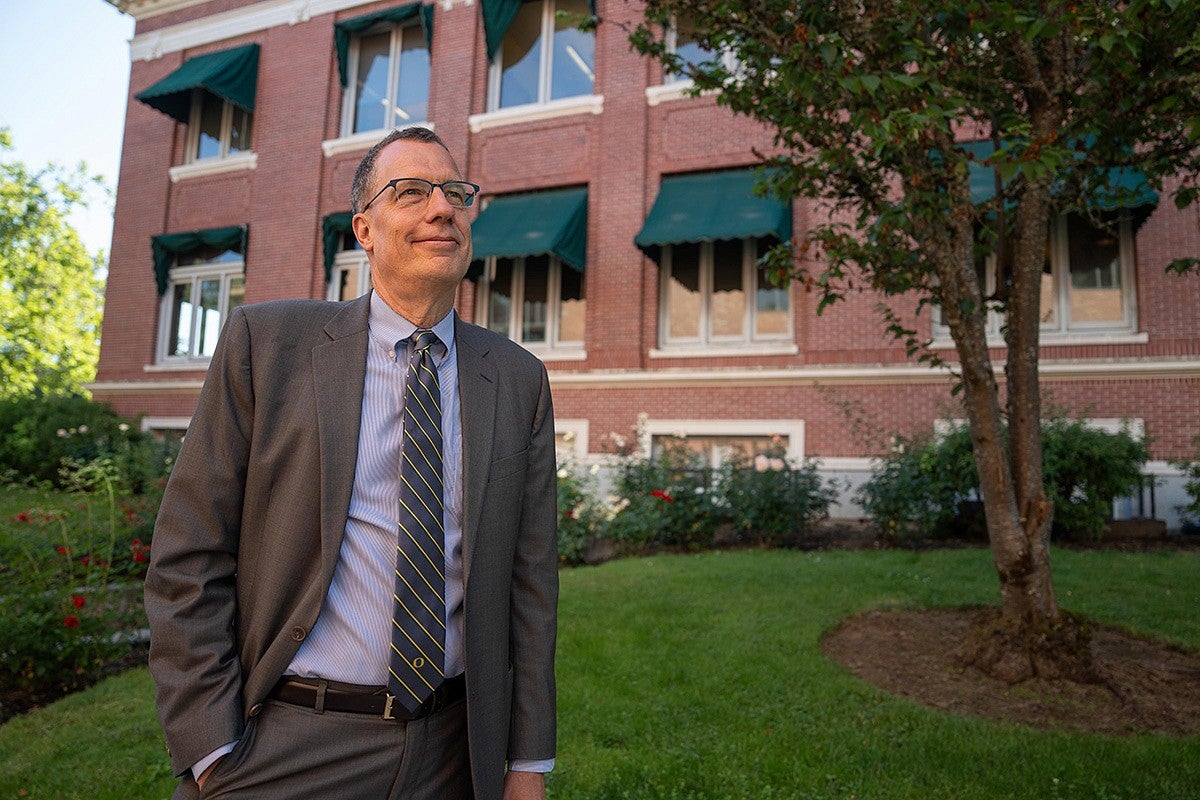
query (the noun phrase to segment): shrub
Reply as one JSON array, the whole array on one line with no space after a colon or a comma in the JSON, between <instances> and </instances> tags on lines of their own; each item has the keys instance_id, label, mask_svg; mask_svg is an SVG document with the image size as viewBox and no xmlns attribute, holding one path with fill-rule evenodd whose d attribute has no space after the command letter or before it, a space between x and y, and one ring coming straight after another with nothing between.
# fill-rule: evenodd
<instances>
[{"instance_id":1,"label":"shrub","mask_svg":"<svg viewBox=\"0 0 1200 800\"><path fill-rule=\"evenodd\" d=\"M167 473L174 456L174 444L154 441L153 437L140 431L137 425L116 415L109 406L77 396L58 397L19 397L0 401L0 475L28 484L40 483L66 489L71 467L106 459L110 462L120 487L137 494L148 490L153 481Z\"/></svg>"},{"instance_id":2,"label":"shrub","mask_svg":"<svg viewBox=\"0 0 1200 800\"><path fill-rule=\"evenodd\" d=\"M74 470L68 478L74 485L98 487L99 491L65 494L70 503L60 508L29 508L0 523L0 697L23 697L28 704L44 702L93 683L111 663L130 651L129 632L145 626L140 587L151 545L148 533L158 506L154 496L121 498L109 476L113 466L97 461Z\"/></svg>"},{"instance_id":3,"label":"shrub","mask_svg":"<svg viewBox=\"0 0 1200 800\"><path fill-rule=\"evenodd\" d=\"M880 469L862 486L856 499L889 538L912 534L932 536L961 533L973 522L964 511L980 493L969 431L964 427L938 439L899 439L895 450L883 459ZM1127 430L1111 433L1090 427L1083 421L1057 416L1042 423L1043 473L1047 497L1056 504L1052 533L1060 538L1077 539L1102 534L1114 499L1140 490L1142 469L1150 454L1145 444L1133 438Z\"/></svg>"},{"instance_id":4,"label":"shrub","mask_svg":"<svg viewBox=\"0 0 1200 800\"><path fill-rule=\"evenodd\" d=\"M622 465L616 485L621 510L614 515L604 532L619 548L627 552L636 552L655 547L679 547L687 549L697 549L710 546L717 526L709 483L710 472L693 466L691 454L679 444L668 442L657 459L645 460L631 458Z\"/></svg>"},{"instance_id":5,"label":"shrub","mask_svg":"<svg viewBox=\"0 0 1200 800\"><path fill-rule=\"evenodd\" d=\"M802 532L813 522L827 517L830 506L837 496L837 489L820 478L814 464L810 463L797 467L788 460L781 446L753 458L732 458L720 468L718 481L721 504L734 530L745 537L766 545L777 545Z\"/></svg>"},{"instance_id":6,"label":"shrub","mask_svg":"<svg viewBox=\"0 0 1200 800\"><path fill-rule=\"evenodd\" d=\"M1188 530L1194 530L1200 527L1200 434L1193 439L1193 444L1196 449L1195 458L1174 460L1170 462L1173 467L1183 470L1185 479L1184 490L1190 499L1189 503L1177 506L1176 510L1184 517L1184 527Z\"/></svg>"},{"instance_id":7,"label":"shrub","mask_svg":"<svg viewBox=\"0 0 1200 800\"><path fill-rule=\"evenodd\" d=\"M558 520L557 537L559 558L563 563L576 564L582 562L585 553L595 534L593 504L582 480L572 466L559 467L557 481L557 498Z\"/></svg>"}]
</instances>

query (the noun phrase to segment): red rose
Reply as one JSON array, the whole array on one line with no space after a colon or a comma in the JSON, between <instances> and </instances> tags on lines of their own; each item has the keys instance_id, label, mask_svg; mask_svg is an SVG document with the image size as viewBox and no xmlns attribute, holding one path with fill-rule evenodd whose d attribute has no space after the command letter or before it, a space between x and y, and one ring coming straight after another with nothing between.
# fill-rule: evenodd
<instances>
[{"instance_id":1,"label":"red rose","mask_svg":"<svg viewBox=\"0 0 1200 800\"><path fill-rule=\"evenodd\" d=\"M675 502L674 498L669 493L656 489L651 492L651 495L669 503Z\"/></svg>"},{"instance_id":2,"label":"red rose","mask_svg":"<svg viewBox=\"0 0 1200 800\"><path fill-rule=\"evenodd\" d=\"M78 617L73 615L65 617L63 623L65 627L70 628L78 628L80 623Z\"/></svg>"},{"instance_id":3,"label":"red rose","mask_svg":"<svg viewBox=\"0 0 1200 800\"><path fill-rule=\"evenodd\" d=\"M65 546L60 545L56 548L56 552L60 555L69 555L69 549Z\"/></svg>"},{"instance_id":4,"label":"red rose","mask_svg":"<svg viewBox=\"0 0 1200 800\"><path fill-rule=\"evenodd\" d=\"M22 522L29 522L29 515L25 512L21 512L16 515L16 520Z\"/></svg>"},{"instance_id":5,"label":"red rose","mask_svg":"<svg viewBox=\"0 0 1200 800\"><path fill-rule=\"evenodd\" d=\"M76 609L82 609L86 602L86 598L82 596L78 595L72 595L71 599L73 604Z\"/></svg>"},{"instance_id":6,"label":"red rose","mask_svg":"<svg viewBox=\"0 0 1200 800\"><path fill-rule=\"evenodd\" d=\"M146 553L140 550L134 552L132 556L133 560L138 563L144 563L147 559Z\"/></svg>"}]
</instances>

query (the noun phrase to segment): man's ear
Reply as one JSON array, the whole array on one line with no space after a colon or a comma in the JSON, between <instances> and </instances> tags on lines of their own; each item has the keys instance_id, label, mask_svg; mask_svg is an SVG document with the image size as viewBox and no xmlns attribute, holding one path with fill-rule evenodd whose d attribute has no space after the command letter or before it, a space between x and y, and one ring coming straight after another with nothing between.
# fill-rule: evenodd
<instances>
[{"instance_id":1,"label":"man's ear","mask_svg":"<svg viewBox=\"0 0 1200 800\"><path fill-rule=\"evenodd\" d=\"M360 212L352 217L352 226L355 236L363 250L368 253L373 252L373 239L370 221L365 213Z\"/></svg>"}]
</instances>

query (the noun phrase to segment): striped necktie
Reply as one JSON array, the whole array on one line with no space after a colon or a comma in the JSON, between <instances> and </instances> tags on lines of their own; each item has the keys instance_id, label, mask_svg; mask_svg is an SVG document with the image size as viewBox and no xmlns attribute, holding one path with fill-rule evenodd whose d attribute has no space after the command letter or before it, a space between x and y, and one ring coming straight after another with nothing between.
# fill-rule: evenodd
<instances>
[{"instance_id":1,"label":"striped necktie","mask_svg":"<svg viewBox=\"0 0 1200 800\"><path fill-rule=\"evenodd\" d=\"M392 637L388 690L409 712L415 712L443 680L445 633L445 587L444 564L442 418L438 373L431 349L442 345L433 330L419 329L411 336L412 350L405 386L400 476L399 519Z\"/></svg>"}]
</instances>

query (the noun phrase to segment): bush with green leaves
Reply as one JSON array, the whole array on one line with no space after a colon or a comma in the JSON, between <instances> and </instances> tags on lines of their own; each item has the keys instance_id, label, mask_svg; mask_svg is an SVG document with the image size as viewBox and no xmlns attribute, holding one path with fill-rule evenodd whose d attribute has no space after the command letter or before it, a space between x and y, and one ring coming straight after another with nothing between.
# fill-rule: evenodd
<instances>
[{"instance_id":1,"label":"bush with green leaves","mask_svg":"<svg viewBox=\"0 0 1200 800\"><path fill-rule=\"evenodd\" d=\"M897 446L882 461L879 469L860 489L856 499L887 537L963 535L971 525L980 523L967 512L980 495L969 430L965 426L937 438L897 439ZM1048 498L1055 504L1052 532L1055 537L1075 540L1102 535L1106 528L1114 498L1135 494L1142 486L1142 470L1150 455L1145 443L1133 437L1127 429L1112 433L1088 425L1085 420L1073 420L1057 415L1042 424L1044 482Z\"/></svg>"},{"instance_id":2,"label":"bush with green leaves","mask_svg":"<svg viewBox=\"0 0 1200 800\"><path fill-rule=\"evenodd\" d=\"M838 496L836 487L822 479L811 462L798 466L787 459L782 445L754 457L735 457L726 461L718 472L718 494L726 515L734 530L746 540L772 546L784 543L803 532L811 523L828 517L829 509Z\"/></svg>"},{"instance_id":3,"label":"bush with green leaves","mask_svg":"<svg viewBox=\"0 0 1200 800\"><path fill-rule=\"evenodd\" d=\"M45 702L93 683L114 662L131 651L130 633L146 626L140 593L151 546L149 535L157 509L157 495L125 496L118 494L112 465L100 459L73 469L68 477L74 491L56 496L47 494L47 505L31 507L0 522L0 697L23 697L26 704Z\"/></svg>"},{"instance_id":4,"label":"bush with green leaves","mask_svg":"<svg viewBox=\"0 0 1200 800\"><path fill-rule=\"evenodd\" d=\"M43 483L58 488L66 487L72 467L102 459L110 461L122 490L138 493L148 490L153 482L167 474L173 461L175 444L157 441L132 422L117 415L109 406L78 396L19 397L0 400L0 475L11 481L29 484Z\"/></svg>"},{"instance_id":5,"label":"bush with green leaves","mask_svg":"<svg viewBox=\"0 0 1200 800\"><path fill-rule=\"evenodd\" d=\"M1171 461L1171 465L1183 471L1185 480L1184 490L1190 499L1189 503L1177 506L1176 510L1182 515L1184 528L1189 531L1194 531L1200 529L1200 434L1193 439L1195 450L1194 458L1188 459L1179 459Z\"/></svg>"},{"instance_id":6,"label":"bush with green leaves","mask_svg":"<svg viewBox=\"0 0 1200 800\"><path fill-rule=\"evenodd\" d=\"M620 509L605 528L604 533L622 552L639 552L658 547L698 549L710 546L717 526L717 515L713 503L709 470L696 468L692 455L682 445L668 441L657 458L645 460L632 456L621 465L616 487Z\"/></svg>"}]
</instances>

